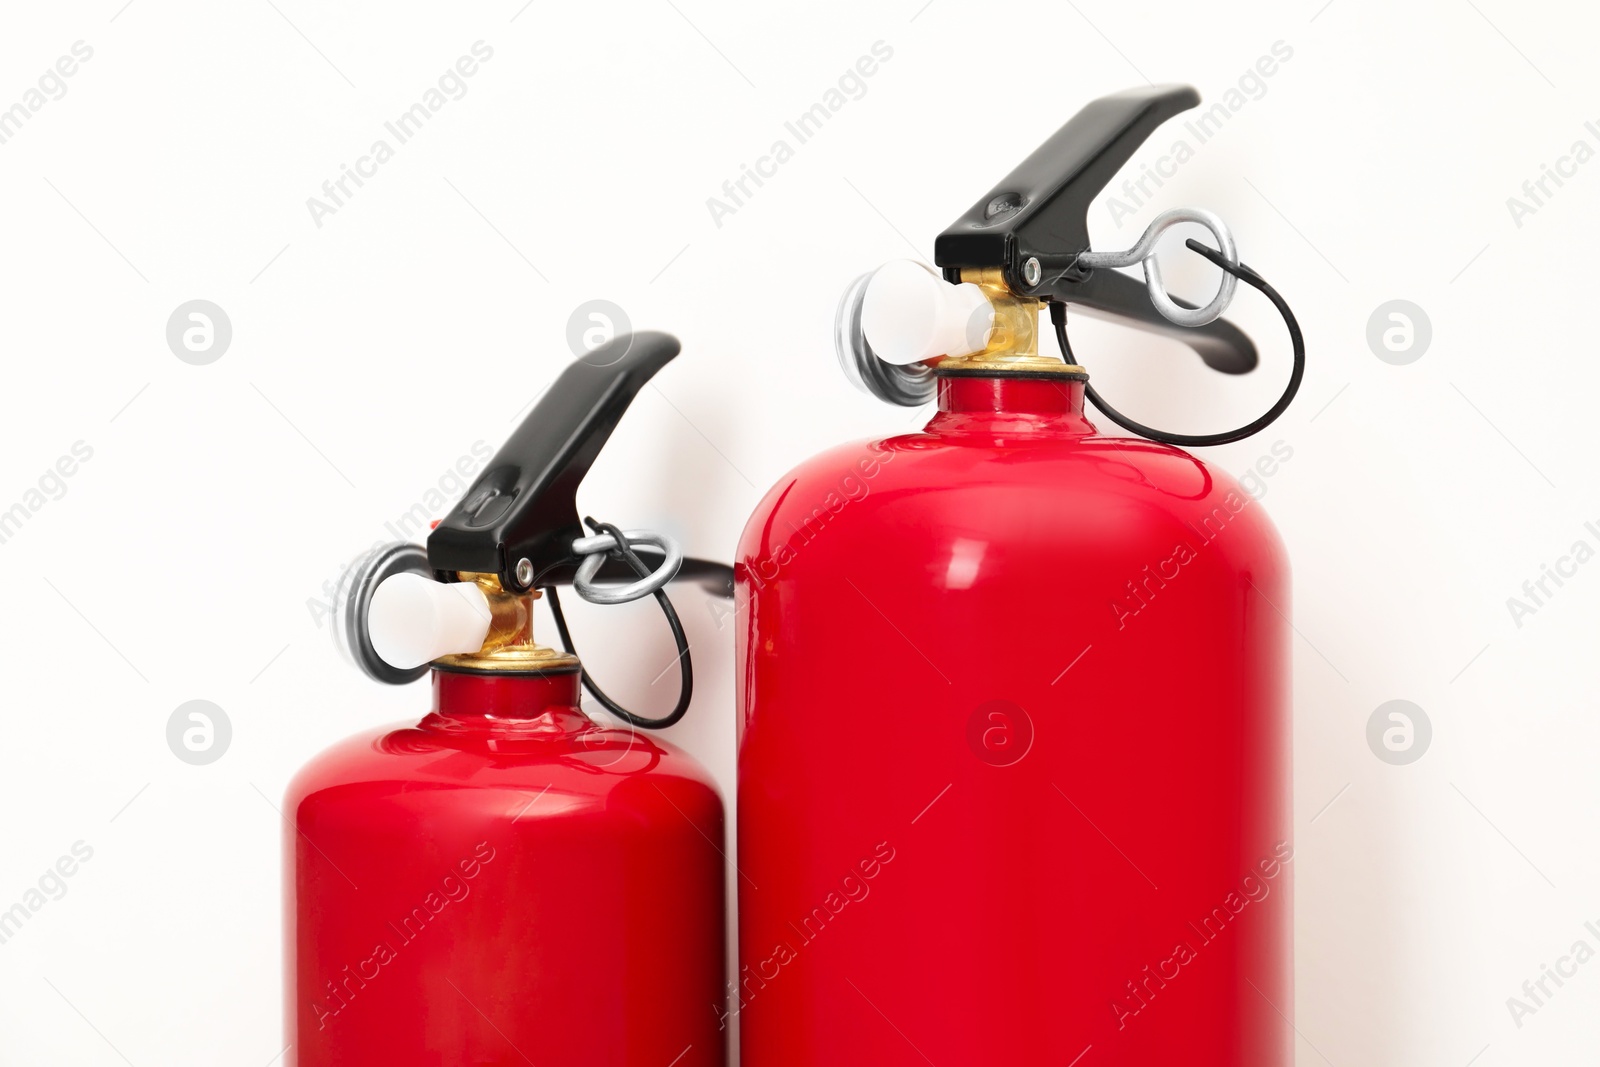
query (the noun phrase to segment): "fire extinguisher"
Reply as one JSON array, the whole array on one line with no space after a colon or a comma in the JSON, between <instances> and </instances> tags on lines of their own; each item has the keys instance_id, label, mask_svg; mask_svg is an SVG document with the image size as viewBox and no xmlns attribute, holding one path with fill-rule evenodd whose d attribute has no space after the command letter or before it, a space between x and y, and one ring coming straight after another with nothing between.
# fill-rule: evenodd
<instances>
[{"instance_id":1,"label":"fire extinguisher","mask_svg":"<svg viewBox=\"0 0 1600 1067\"><path fill-rule=\"evenodd\" d=\"M1234 478L1180 448L1238 441L1264 428L1288 406L1303 376L1304 341L1284 300L1240 260L1226 225L1208 211L1163 214L1128 252L1092 251L1085 216L1091 200L1161 122L1200 102L1188 87L1147 87L1091 102L936 239L937 273L913 263L892 263L852 285L840 308L836 338L847 374L878 398L911 407L936 397L939 408L923 431L830 449L785 476L759 504L737 552L739 968L734 984L744 1067L830 1067L835 1064L1055 1064L1061 1067L1287 1067L1292 1061L1288 561L1265 511ZM1235 431L1181 436L1138 424L1101 399L1068 346L1067 308L1181 339L1214 370L1239 375L1258 363L1251 339L1219 317L1239 280L1266 295L1286 322L1295 351L1289 384L1268 414ZM1199 308L1167 294L1152 250L1162 231L1181 220L1206 225L1215 242L1187 244L1224 272L1217 298ZM1038 351L1038 315L1048 307L1061 359ZM1085 411L1086 400L1137 438L1101 434ZM1145 284L1114 269L1143 263Z\"/></svg>"},{"instance_id":2,"label":"fire extinguisher","mask_svg":"<svg viewBox=\"0 0 1600 1067\"><path fill-rule=\"evenodd\" d=\"M678 722L690 703L692 676L685 633L662 586L673 578L693 578L719 595L731 595L731 571L724 565L685 559L672 538L577 518L576 488L639 389L680 350L670 335L621 335L565 370L423 546L399 544L375 550L348 574L341 634L347 653L376 681L400 684L431 674L433 708L418 724L359 734L320 754L295 777L286 799L287 1062L309 1067L536 1064L540 1067L720 1067L725 1061L720 1005L724 996L724 814L712 780L688 755L642 731ZM675 636L682 690L671 714L655 719L630 712L597 688L574 654L555 587L564 583L598 604L655 596ZM532 630L533 601L547 595L563 649L536 644ZM580 681L625 727L596 723L580 707Z\"/></svg>"}]
</instances>

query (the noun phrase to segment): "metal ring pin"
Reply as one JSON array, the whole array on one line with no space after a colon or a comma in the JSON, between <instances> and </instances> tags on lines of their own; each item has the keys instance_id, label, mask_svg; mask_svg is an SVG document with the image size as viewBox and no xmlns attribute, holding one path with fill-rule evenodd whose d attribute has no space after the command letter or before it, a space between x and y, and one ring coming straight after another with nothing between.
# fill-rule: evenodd
<instances>
[{"instance_id":1,"label":"metal ring pin","mask_svg":"<svg viewBox=\"0 0 1600 1067\"><path fill-rule=\"evenodd\" d=\"M677 573L683 561L682 549L674 539L664 534L647 530L627 530L622 533L630 548L651 547L665 555L662 563L649 576L625 585L599 585L594 581L608 554L619 547L610 533L602 533L576 539L572 544L573 553L584 557L573 580L573 587L583 599L596 604L617 604L629 602L652 594L667 584Z\"/></svg>"},{"instance_id":2,"label":"metal ring pin","mask_svg":"<svg viewBox=\"0 0 1600 1067\"><path fill-rule=\"evenodd\" d=\"M1215 238L1219 254L1231 265L1237 267L1239 262L1235 243L1230 230L1220 217L1208 210L1197 208L1178 208L1163 213L1150 224L1133 247L1119 252L1084 252L1077 256L1076 264L1089 269L1126 267L1142 262L1150 299L1159 312L1170 321L1189 328L1204 325L1219 318L1232 301L1238 279L1231 273L1224 271L1217 293L1209 303L1202 307L1190 309L1178 305L1168 294L1163 284L1155 247L1166 230L1181 223L1197 223L1206 227Z\"/></svg>"}]
</instances>

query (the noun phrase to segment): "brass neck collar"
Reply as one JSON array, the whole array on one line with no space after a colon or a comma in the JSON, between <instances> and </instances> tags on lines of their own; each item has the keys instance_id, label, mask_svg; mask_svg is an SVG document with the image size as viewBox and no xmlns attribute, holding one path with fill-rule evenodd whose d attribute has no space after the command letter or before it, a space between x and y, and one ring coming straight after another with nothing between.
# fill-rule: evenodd
<instances>
[{"instance_id":1,"label":"brass neck collar","mask_svg":"<svg viewBox=\"0 0 1600 1067\"><path fill-rule=\"evenodd\" d=\"M1050 373L1081 375L1086 373L1081 366L1065 363L1062 359L1040 355L1038 339L1038 314L1041 302L1034 298L1016 296L1007 285L1002 271L998 267L961 270L961 281L979 285L994 311L994 321L985 350L970 355L944 358L935 367L939 370Z\"/></svg>"},{"instance_id":2,"label":"brass neck collar","mask_svg":"<svg viewBox=\"0 0 1600 1067\"><path fill-rule=\"evenodd\" d=\"M491 614L491 623L482 648L477 652L444 656L432 663L435 668L476 673L489 672L537 673L548 671L577 669L580 661L574 656L536 643L533 634L533 604L542 594L535 589L525 593L508 593L502 587L496 574L462 573L460 579L474 582L485 595Z\"/></svg>"}]
</instances>

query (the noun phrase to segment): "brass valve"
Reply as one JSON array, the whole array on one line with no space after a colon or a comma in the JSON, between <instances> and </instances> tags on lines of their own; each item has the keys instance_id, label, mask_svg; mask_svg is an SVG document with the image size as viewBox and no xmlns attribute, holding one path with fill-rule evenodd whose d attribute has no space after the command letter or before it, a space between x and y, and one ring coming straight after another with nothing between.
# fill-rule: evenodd
<instances>
[{"instance_id":1,"label":"brass valve","mask_svg":"<svg viewBox=\"0 0 1600 1067\"><path fill-rule=\"evenodd\" d=\"M515 594L504 590L497 575L481 573L463 573L458 576L462 581L474 583L483 594L490 613L489 627L479 651L446 655L435 661L440 665L464 670L487 671L503 670L524 672L578 667L577 657L536 643L533 631L533 603L542 595L537 589Z\"/></svg>"}]
</instances>

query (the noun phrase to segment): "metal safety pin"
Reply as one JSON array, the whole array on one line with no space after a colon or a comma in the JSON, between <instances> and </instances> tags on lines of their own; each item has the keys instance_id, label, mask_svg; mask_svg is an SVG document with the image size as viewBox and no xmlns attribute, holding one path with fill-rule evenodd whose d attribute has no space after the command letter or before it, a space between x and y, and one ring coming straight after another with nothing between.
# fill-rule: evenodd
<instances>
[{"instance_id":1,"label":"metal safety pin","mask_svg":"<svg viewBox=\"0 0 1600 1067\"><path fill-rule=\"evenodd\" d=\"M1224 270L1218 291L1209 303L1202 307L1190 309L1177 304L1165 290L1155 249L1157 243L1166 230L1180 223L1198 223L1211 231L1220 255L1234 267L1239 263L1235 242L1227 225L1213 211L1197 208L1178 208L1163 213L1150 224L1133 247L1119 252L1083 252L1076 257L1076 264L1089 269L1126 267L1142 262L1148 293L1153 304L1164 317L1178 325L1193 327L1204 325L1219 318L1233 300L1237 280L1234 274Z\"/></svg>"},{"instance_id":2,"label":"metal safety pin","mask_svg":"<svg viewBox=\"0 0 1600 1067\"><path fill-rule=\"evenodd\" d=\"M583 599L596 604L618 604L636 600L656 592L676 575L683 561L682 551L676 540L665 534L647 530L627 530L622 532L631 550L650 545L663 554L663 562L651 574L633 583L618 586L598 584L595 580L608 554L619 547L610 533L601 533L576 539L572 544L573 554L584 557L573 580L573 586Z\"/></svg>"}]
</instances>

